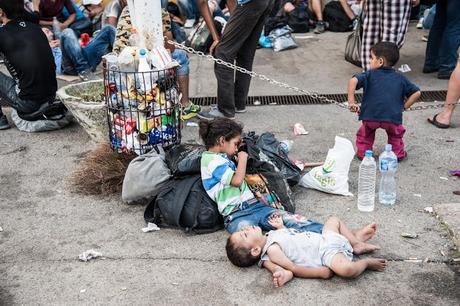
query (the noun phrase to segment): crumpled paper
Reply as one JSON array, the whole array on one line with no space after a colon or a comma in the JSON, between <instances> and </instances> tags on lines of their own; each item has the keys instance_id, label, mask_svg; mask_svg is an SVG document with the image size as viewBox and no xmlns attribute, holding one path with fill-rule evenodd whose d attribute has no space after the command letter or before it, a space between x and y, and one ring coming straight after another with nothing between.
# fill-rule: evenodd
<instances>
[{"instance_id":1,"label":"crumpled paper","mask_svg":"<svg viewBox=\"0 0 460 306\"><path fill-rule=\"evenodd\" d=\"M148 222L147 227L140 229L145 233L154 231L158 231L161 229L154 223Z\"/></svg>"},{"instance_id":2,"label":"crumpled paper","mask_svg":"<svg viewBox=\"0 0 460 306\"><path fill-rule=\"evenodd\" d=\"M102 253L96 251L92 249L91 249L89 250L88 250L79 255L79 260L85 262L90 261L88 260L94 259L100 257L102 257Z\"/></svg>"}]
</instances>

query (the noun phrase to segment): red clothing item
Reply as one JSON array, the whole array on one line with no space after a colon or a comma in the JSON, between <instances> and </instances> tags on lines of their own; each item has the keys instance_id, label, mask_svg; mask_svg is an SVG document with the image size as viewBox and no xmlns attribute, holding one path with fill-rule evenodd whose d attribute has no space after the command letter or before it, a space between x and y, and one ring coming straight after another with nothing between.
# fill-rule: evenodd
<instances>
[{"instance_id":1,"label":"red clothing item","mask_svg":"<svg viewBox=\"0 0 460 306\"><path fill-rule=\"evenodd\" d=\"M72 3L71 0L41 0L39 6L40 20L48 21L52 21L55 16L60 22L64 22L65 18L63 17L62 12L64 7L66 8L70 15L76 13L76 12Z\"/></svg>"},{"instance_id":2,"label":"red clothing item","mask_svg":"<svg viewBox=\"0 0 460 306\"><path fill-rule=\"evenodd\" d=\"M404 146L403 137L406 130L402 124L397 124L388 122L370 121L363 121L361 126L357 132L356 137L357 156L360 158L364 158L366 150L373 150L373 146L375 138L375 134L376 130L380 128L385 130L389 139L387 143L392 145L393 152L397 155L399 162L406 157L406 154Z\"/></svg>"}]
</instances>

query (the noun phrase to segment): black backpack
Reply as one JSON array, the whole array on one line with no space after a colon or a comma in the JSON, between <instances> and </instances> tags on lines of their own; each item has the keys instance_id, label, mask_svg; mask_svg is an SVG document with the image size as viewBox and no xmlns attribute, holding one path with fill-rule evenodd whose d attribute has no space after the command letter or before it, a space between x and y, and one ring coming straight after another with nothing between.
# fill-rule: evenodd
<instances>
[{"instance_id":1,"label":"black backpack","mask_svg":"<svg viewBox=\"0 0 460 306\"><path fill-rule=\"evenodd\" d=\"M346 14L341 5L339 1L332 1L327 4L324 9L323 14L324 21L328 22L328 30L332 32L346 32L352 30L352 21Z\"/></svg>"},{"instance_id":2,"label":"black backpack","mask_svg":"<svg viewBox=\"0 0 460 306\"><path fill-rule=\"evenodd\" d=\"M244 136L243 139L246 145L246 149L248 154L248 160L246 172L248 174L260 174L267 179L267 187L271 192L275 193L285 210L294 214L296 207L295 203L292 197L292 193L290 189L286 178L273 162L265 161L261 160L260 157L261 150L257 145L257 137L253 132L251 132Z\"/></svg>"},{"instance_id":3,"label":"black backpack","mask_svg":"<svg viewBox=\"0 0 460 306\"><path fill-rule=\"evenodd\" d=\"M295 33L304 33L309 32L309 15L307 11L298 7L297 6L294 10L289 13L286 14L287 25L288 24L292 29L294 34Z\"/></svg>"},{"instance_id":4,"label":"black backpack","mask_svg":"<svg viewBox=\"0 0 460 306\"><path fill-rule=\"evenodd\" d=\"M146 222L152 222L158 225L162 224L182 228L186 233L195 234L202 234L214 232L223 228L223 218L217 208L217 204L209 197L203 187L200 175L193 175L178 179L173 179L165 184L161 189L159 193L148 205L144 213L144 218Z\"/></svg>"}]
</instances>

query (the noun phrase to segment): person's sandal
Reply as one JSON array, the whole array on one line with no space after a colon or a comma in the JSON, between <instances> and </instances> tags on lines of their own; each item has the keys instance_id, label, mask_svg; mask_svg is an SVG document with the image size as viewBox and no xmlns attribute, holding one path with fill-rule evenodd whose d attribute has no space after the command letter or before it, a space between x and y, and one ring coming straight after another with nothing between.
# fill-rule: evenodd
<instances>
[{"instance_id":1,"label":"person's sandal","mask_svg":"<svg viewBox=\"0 0 460 306\"><path fill-rule=\"evenodd\" d=\"M450 127L450 124L444 124L437 121L437 119L436 119L439 114L435 114L437 115L434 115L433 119L428 118L427 121L436 127L442 129L446 129Z\"/></svg>"}]
</instances>

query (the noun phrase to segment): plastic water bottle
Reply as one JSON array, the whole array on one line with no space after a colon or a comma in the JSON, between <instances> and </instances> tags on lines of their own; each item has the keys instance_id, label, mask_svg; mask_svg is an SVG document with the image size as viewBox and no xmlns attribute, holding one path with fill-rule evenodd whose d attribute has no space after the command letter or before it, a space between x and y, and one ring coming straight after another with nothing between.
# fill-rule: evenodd
<instances>
[{"instance_id":1,"label":"plastic water bottle","mask_svg":"<svg viewBox=\"0 0 460 306\"><path fill-rule=\"evenodd\" d=\"M147 50L143 48L139 50L139 54L138 75L138 81L140 85L143 92L148 92L151 90L155 83L152 76L150 63L148 61L148 57Z\"/></svg>"},{"instance_id":2,"label":"plastic water bottle","mask_svg":"<svg viewBox=\"0 0 460 306\"><path fill-rule=\"evenodd\" d=\"M379 157L379 169L381 174L381 178L379 192L379 203L386 205L391 205L395 203L396 199L396 185L395 174L397 170L398 166L398 162L397 157L392 150L392 144L387 144L384 151Z\"/></svg>"},{"instance_id":3,"label":"plastic water bottle","mask_svg":"<svg viewBox=\"0 0 460 306\"><path fill-rule=\"evenodd\" d=\"M54 17L53 19L52 28L53 26L53 31L55 38L56 39L60 39L62 30L61 29L60 24L56 17Z\"/></svg>"},{"instance_id":4,"label":"plastic water bottle","mask_svg":"<svg viewBox=\"0 0 460 306\"><path fill-rule=\"evenodd\" d=\"M358 196L358 210L366 212L370 212L374 210L375 198L376 167L376 163L373 157L373 151L368 149L365 153L365 156L359 168Z\"/></svg>"},{"instance_id":5,"label":"plastic water bottle","mask_svg":"<svg viewBox=\"0 0 460 306\"><path fill-rule=\"evenodd\" d=\"M129 39L129 45L133 47L139 47L140 42L140 38L138 32L137 34L137 29L133 27L131 30L130 36Z\"/></svg>"}]
</instances>

